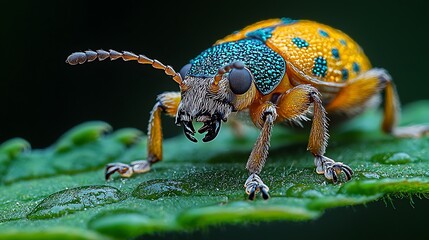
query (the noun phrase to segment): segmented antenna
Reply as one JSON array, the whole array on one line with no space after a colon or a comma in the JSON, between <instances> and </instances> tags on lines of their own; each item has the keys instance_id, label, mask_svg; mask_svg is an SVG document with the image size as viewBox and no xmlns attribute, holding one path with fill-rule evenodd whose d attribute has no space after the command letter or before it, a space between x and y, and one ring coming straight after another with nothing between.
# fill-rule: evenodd
<instances>
[{"instance_id":1,"label":"segmented antenna","mask_svg":"<svg viewBox=\"0 0 429 240\"><path fill-rule=\"evenodd\" d=\"M101 49L95 51L89 50L82 52L75 52L68 56L65 63L72 65L82 64L86 62L91 62L97 59L100 61L110 58L110 60L115 60L121 57L124 61L128 61L132 60L136 61L141 64L151 64L153 68L158 69L164 70L165 74L172 77L174 81L181 85L182 85L182 78L180 74L174 70L171 66L162 64L162 63L155 59L151 59L143 55L137 55L131 52L125 51L119 52L111 49L107 51Z\"/></svg>"},{"instance_id":2,"label":"segmented antenna","mask_svg":"<svg viewBox=\"0 0 429 240\"><path fill-rule=\"evenodd\" d=\"M219 68L217 75L216 74L212 83L213 86L217 86L218 85L220 80L221 80L223 75L228 72L232 70L233 69L242 69L244 68L244 64L242 62L238 61L237 61L230 64L226 65L223 67Z\"/></svg>"}]
</instances>

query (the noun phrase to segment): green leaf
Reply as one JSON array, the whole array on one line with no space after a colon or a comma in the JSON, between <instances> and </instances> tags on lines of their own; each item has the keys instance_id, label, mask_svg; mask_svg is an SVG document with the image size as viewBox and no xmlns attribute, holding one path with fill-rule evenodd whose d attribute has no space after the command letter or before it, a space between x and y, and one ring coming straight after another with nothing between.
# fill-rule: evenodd
<instances>
[{"instance_id":1,"label":"green leaf","mask_svg":"<svg viewBox=\"0 0 429 240\"><path fill-rule=\"evenodd\" d=\"M254 201L248 201L243 186L248 174L244 166L259 131L246 126L243 137L236 137L228 126L224 126L219 135L213 142L196 144L190 142L183 136L167 139L164 145L164 160L154 166L150 172L121 180L116 174L113 181L104 182L104 165L110 162L129 162L146 158L146 138L139 130L128 128L111 132L111 126L103 122L88 122L73 128L49 148L29 150L29 143L22 139L12 139L0 145L0 239L101 239L130 238L155 232L182 231L220 224L281 220L300 221L318 218L327 209L368 203L382 198L407 194L424 194L429 192L429 160L427 152L429 148L429 138L411 139L398 139L382 134L378 128L382 117L378 111L370 112L332 130L327 155L335 160L346 163L356 171L354 177L350 182L334 185L315 172L312 156L306 150L308 131L295 131L275 125L269 159L262 173L263 180L270 188L271 199L265 202L260 196ZM420 101L405 107L403 113L403 124L429 123L429 101Z\"/></svg>"}]
</instances>

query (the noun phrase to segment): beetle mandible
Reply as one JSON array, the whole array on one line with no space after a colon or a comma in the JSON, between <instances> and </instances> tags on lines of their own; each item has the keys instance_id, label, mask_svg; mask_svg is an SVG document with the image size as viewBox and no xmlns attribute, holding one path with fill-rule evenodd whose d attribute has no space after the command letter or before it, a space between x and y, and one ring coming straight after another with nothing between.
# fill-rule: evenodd
<instances>
[{"instance_id":1,"label":"beetle mandible","mask_svg":"<svg viewBox=\"0 0 429 240\"><path fill-rule=\"evenodd\" d=\"M166 92L159 95L150 116L148 131L148 152L146 160L135 161L130 164L114 163L106 165L105 176L107 180L116 171L123 177L129 177L136 173L143 173L149 171L152 165L162 159L162 134L160 117L162 113L175 118L175 123L184 127L184 134L190 141L197 142L192 121L202 122L203 126L197 131L201 134L206 133L202 141L207 142L213 140L217 135L223 122L235 112L246 112L256 127L260 129L260 134L249 156L246 167L249 172L249 176L244 185L248 198L253 200L259 191L264 199L269 199L269 187L262 181L261 172L267 158L272 128L275 123L290 122L300 125L302 121L312 120L307 150L313 154L316 173L321 174L334 183L339 182L341 173L346 181L351 180L354 171L347 165L329 158L325 154L328 138L328 124L327 115L353 117L376 103L382 90L385 91L384 117L382 123L382 131L397 136L420 136L429 132L429 126L413 126L400 128L396 126L399 116L399 100L391 77L386 70L379 68L372 68L370 62L359 45L346 34L329 26L309 20L292 20L288 18L262 20L218 41L211 47L192 60L178 72L156 60L126 51L104 50L76 52L69 56L66 62L72 65L109 58L113 60L121 58L126 61L133 60L141 64L148 64L157 69L161 69L179 85L180 92Z\"/></svg>"}]
</instances>

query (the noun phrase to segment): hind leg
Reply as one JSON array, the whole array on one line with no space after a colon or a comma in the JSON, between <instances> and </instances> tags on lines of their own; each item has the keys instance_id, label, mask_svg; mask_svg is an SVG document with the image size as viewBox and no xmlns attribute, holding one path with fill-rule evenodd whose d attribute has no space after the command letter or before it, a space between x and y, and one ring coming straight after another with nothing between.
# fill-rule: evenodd
<instances>
[{"instance_id":1,"label":"hind leg","mask_svg":"<svg viewBox=\"0 0 429 240\"><path fill-rule=\"evenodd\" d=\"M381 128L384 132L397 137L419 137L429 133L429 125L418 125L401 127L397 127L400 115L400 104L396 89L390 75L388 74L386 70L375 68L361 74L354 79L350 80L349 84L340 91L335 98L326 108L328 112L339 113L350 115L355 115L366 109L371 99L383 90L385 91L384 108L383 120L382 123Z\"/></svg>"}]
</instances>

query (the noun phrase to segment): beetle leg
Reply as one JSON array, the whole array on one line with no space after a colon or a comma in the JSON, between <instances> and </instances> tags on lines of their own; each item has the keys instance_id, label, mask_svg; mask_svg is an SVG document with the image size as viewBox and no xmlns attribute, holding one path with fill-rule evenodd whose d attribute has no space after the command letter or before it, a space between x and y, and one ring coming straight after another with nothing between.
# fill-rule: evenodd
<instances>
[{"instance_id":1,"label":"beetle leg","mask_svg":"<svg viewBox=\"0 0 429 240\"><path fill-rule=\"evenodd\" d=\"M313 102L313 119L307 148L315 157L316 172L319 174L323 174L327 179L331 180L336 184L339 180L339 174L344 173L346 181L350 180L353 174L353 170L348 166L340 162L336 162L328 157L324 156L329 136L328 133L328 126L326 112L322 104L319 91L310 85L298 85L278 97L276 101L278 117L277 121L290 121L294 122L307 119L306 115L309 113L311 104Z\"/></svg>"},{"instance_id":2,"label":"beetle leg","mask_svg":"<svg viewBox=\"0 0 429 240\"><path fill-rule=\"evenodd\" d=\"M265 163L270 145L270 138L273 125L277 115L274 103L267 102L250 109L251 111L252 120L254 116L258 116L258 119L253 119L256 125L261 128L261 132L253 148L246 165L246 169L248 169L250 174L244 185L245 188L250 200L254 199L256 194L260 191L264 199L268 199L269 195L268 193L269 189L267 185L265 185L259 175Z\"/></svg>"},{"instance_id":3,"label":"beetle leg","mask_svg":"<svg viewBox=\"0 0 429 240\"><path fill-rule=\"evenodd\" d=\"M113 173L117 172L123 177L130 177L136 173L144 173L150 171L151 165L161 160L162 160L162 135L161 116L161 112L163 112L170 116L174 117L176 114L178 106L180 102L181 96L179 92L166 92L158 96L157 101L151 113L149 123L148 129L147 148L148 153L147 156L147 160L142 160L131 162L131 164L119 163L111 163L106 166L105 171L105 177L107 181Z\"/></svg>"},{"instance_id":4,"label":"beetle leg","mask_svg":"<svg viewBox=\"0 0 429 240\"><path fill-rule=\"evenodd\" d=\"M339 180L339 175L344 172L345 177L345 181L349 181L354 173L352 169L347 165L344 164L340 162L336 162L333 160L325 156L316 156L314 161L316 166L316 172L319 174L324 174L324 176L328 179L333 181L333 183L337 183Z\"/></svg>"},{"instance_id":5,"label":"beetle leg","mask_svg":"<svg viewBox=\"0 0 429 240\"><path fill-rule=\"evenodd\" d=\"M105 173L105 177L107 181L113 173L118 172L121 176L126 177L130 177L132 174L133 173L132 168L130 165L122 163L110 163L106 166Z\"/></svg>"},{"instance_id":6,"label":"beetle leg","mask_svg":"<svg viewBox=\"0 0 429 240\"><path fill-rule=\"evenodd\" d=\"M397 127L400 114L400 103L396 89L391 77L386 70L378 68L374 68L359 75L354 79L349 80L346 86L341 89L333 100L326 106L326 110L331 114L345 115L350 117L359 114L376 103L380 92L384 89L385 93L384 110L382 126L381 127L384 132L391 134L397 137L418 137L429 134L429 125L418 125L401 127Z\"/></svg>"},{"instance_id":7,"label":"beetle leg","mask_svg":"<svg viewBox=\"0 0 429 240\"><path fill-rule=\"evenodd\" d=\"M117 172L123 177L130 177L135 173L144 173L149 171L151 167L151 163L149 161L145 160L137 160L139 161L134 161L130 164L120 163L111 163L106 166L105 173L105 177L108 181L110 177L113 173Z\"/></svg>"},{"instance_id":8,"label":"beetle leg","mask_svg":"<svg viewBox=\"0 0 429 240\"><path fill-rule=\"evenodd\" d=\"M355 78L348 81L346 86L345 86L339 91L335 97L326 107L329 114L339 114L351 117L361 113L367 108L379 102L378 94L386 86L386 81L390 81L391 77L384 69L379 69L375 68L363 73L362 73ZM396 100L389 105L388 109L390 117L388 117L388 122L385 118L386 125L394 125L399 107L399 104Z\"/></svg>"},{"instance_id":9,"label":"beetle leg","mask_svg":"<svg viewBox=\"0 0 429 240\"><path fill-rule=\"evenodd\" d=\"M380 84L383 85L385 92L385 101L382 128L383 131L397 137L405 138L410 137L418 138L429 134L429 125L415 125L400 127L396 126L399 120L400 114L400 103L396 88L389 75L387 75L387 78L380 78Z\"/></svg>"},{"instance_id":10,"label":"beetle leg","mask_svg":"<svg viewBox=\"0 0 429 240\"><path fill-rule=\"evenodd\" d=\"M258 192L261 191L262 195L262 196L264 199L268 199L269 197L268 190L269 192L269 187L265 184L263 182L259 175L255 174L257 173L252 173L246 181L244 185L246 193L249 195L249 199L253 201L255 197Z\"/></svg>"}]
</instances>

